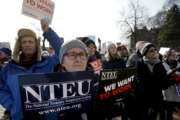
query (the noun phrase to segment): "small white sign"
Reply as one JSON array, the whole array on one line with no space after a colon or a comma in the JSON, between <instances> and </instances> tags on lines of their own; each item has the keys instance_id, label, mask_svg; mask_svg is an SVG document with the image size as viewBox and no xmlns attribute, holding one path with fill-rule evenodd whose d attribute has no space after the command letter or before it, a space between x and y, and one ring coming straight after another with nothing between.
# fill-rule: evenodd
<instances>
[{"instance_id":1,"label":"small white sign","mask_svg":"<svg viewBox=\"0 0 180 120\"><path fill-rule=\"evenodd\" d=\"M23 0L22 13L23 14L34 18L40 20L46 17L48 17L49 21L50 24L52 21L54 11L55 5L53 1L49 0Z\"/></svg>"},{"instance_id":2,"label":"small white sign","mask_svg":"<svg viewBox=\"0 0 180 120\"><path fill-rule=\"evenodd\" d=\"M163 55L169 50L171 49L166 47L161 47L159 51L159 53Z\"/></svg>"}]
</instances>

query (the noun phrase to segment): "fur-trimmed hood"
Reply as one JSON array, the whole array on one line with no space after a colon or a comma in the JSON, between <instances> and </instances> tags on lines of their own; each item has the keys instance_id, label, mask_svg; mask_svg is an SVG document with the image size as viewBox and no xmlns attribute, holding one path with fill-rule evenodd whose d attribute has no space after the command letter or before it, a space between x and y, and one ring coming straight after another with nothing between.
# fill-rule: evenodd
<instances>
[{"instance_id":1,"label":"fur-trimmed hood","mask_svg":"<svg viewBox=\"0 0 180 120\"><path fill-rule=\"evenodd\" d=\"M20 63L20 55L22 54L21 47L21 42L20 42L23 37L32 36L36 41L37 58L36 59L37 61L41 61L41 53L40 42L40 38L37 38L36 34L35 32L31 30L26 28L23 28L19 30L17 34L18 36L17 40L16 38L16 42L15 44L13 53L12 57L12 61L13 59L16 63Z\"/></svg>"}]
</instances>

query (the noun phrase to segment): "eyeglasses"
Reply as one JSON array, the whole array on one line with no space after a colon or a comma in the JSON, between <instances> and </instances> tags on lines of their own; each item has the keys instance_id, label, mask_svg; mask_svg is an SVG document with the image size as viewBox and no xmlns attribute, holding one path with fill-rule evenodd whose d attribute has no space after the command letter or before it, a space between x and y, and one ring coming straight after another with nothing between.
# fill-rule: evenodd
<instances>
[{"instance_id":1,"label":"eyeglasses","mask_svg":"<svg viewBox=\"0 0 180 120\"><path fill-rule=\"evenodd\" d=\"M70 53L65 53L65 57L66 55L69 59L74 60L78 57L82 60L88 59L87 58L87 54L83 52L78 53L72 52L68 52Z\"/></svg>"}]
</instances>

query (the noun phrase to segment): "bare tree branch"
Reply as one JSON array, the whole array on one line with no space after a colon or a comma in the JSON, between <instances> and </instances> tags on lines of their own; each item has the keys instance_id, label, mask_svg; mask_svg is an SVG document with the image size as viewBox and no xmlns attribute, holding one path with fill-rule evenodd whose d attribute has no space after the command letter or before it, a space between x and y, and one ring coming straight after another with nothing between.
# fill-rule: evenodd
<instances>
[{"instance_id":1,"label":"bare tree branch","mask_svg":"<svg viewBox=\"0 0 180 120\"><path fill-rule=\"evenodd\" d=\"M132 41L135 43L137 40L137 31L139 27L144 27L146 23L148 17L147 16L146 10L145 7L139 4L139 0L129 0L128 9L129 10L124 11L121 13L121 17L122 19L118 21L119 26L120 24L120 29L126 31L124 32L126 36L131 38L131 42Z\"/></svg>"}]
</instances>

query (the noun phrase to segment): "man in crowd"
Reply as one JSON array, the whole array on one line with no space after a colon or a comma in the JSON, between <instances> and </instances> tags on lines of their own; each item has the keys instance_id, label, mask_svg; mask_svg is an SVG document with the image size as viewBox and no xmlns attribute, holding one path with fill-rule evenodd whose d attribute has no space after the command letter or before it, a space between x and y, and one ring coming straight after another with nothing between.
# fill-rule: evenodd
<instances>
[{"instance_id":1,"label":"man in crowd","mask_svg":"<svg viewBox=\"0 0 180 120\"><path fill-rule=\"evenodd\" d=\"M55 64L56 66L59 61L58 58L59 50L63 41L63 39L58 36L49 26L47 21L44 18L41 22L41 26L43 31L43 35L49 42L56 52L56 55L55 55L51 57L41 57L40 41L36 35L35 32L29 29L23 28L19 30L18 29L17 37L12 58L12 60L2 71L0 78L2 84L0 84L0 104L2 104L9 112L10 110L11 118L13 120L19 120L23 119L22 106L21 100L20 98L20 94L18 82L18 75L21 74L37 73L52 72L54 68ZM53 119L53 115L50 114L43 119ZM30 116L29 117L29 118L23 118L26 119L31 119L31 117L34 117L34 115Z\"/></svg>"}]
</instances>

